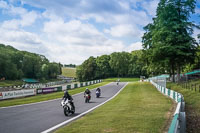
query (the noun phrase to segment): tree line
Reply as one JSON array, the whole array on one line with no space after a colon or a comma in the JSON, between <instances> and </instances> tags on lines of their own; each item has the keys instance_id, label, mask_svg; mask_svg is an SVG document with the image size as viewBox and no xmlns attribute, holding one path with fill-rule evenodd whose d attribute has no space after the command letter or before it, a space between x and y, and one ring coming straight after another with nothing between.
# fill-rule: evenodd
<instances>
[{"instance_id":1,"label":"tree line","mask_svg":"<svg viewBox=\"0 0 200 133\"><path fill-rule=\"evenodd\" d=\"M143 52L142 50L138 50L130 53L126 52L115 52L109 55L103 55L96 58L92 56L90 57L86 60L79 66L77 67L76 71L77 79L80 81L86 81L90 80L97 79L112 77L139 77L140 75L147 76L146 65L144 65L145 63Z\"/></svg>"},{"instance_id":2,"label":"tree line","mask_svg":"<svg viewBox=\"0 0 200 133\"><path fill-rule=\"evenodd\" d=\"M77 69L77 78L81 81L86 80L90 80L98 78L117 77L117 76L124 77L137 77L141 75L146 76L155 76L161 74L170 74L174 82L175 80L174 78L176 74L179 82L181 72L182 73L191 71L194 69L200 69L200 51L199 42L192 36L193 34L194 28L200 29L200 26L191 21L190 20L190 16L195 13L196 0L160 0L156 11L156 15L153 19L153 22L149 24L144 27L145 32L142 38L142 43L144 50L134 51L130 53L124 52L116 52L109 55L105 55L95 58L91 57L82 63ZM200 34L198 34L196 38L200 39Z\"/></svg>"},{"instance_id":3,"label":"tree line","mask_svg":"<svg viewBox=\"0 0 200 133\"><path fill-rule=\"evenodd\" d=\"M11 46L7 46L3 44L0 44L0 79L4 79L13 80L24 78L46 79L55 79L59 73L60 75L61 73L61 65L60 63L50 62L49 61L45 56L25 51L20 51L16 49Z\"/></svg>"}]
</instances>

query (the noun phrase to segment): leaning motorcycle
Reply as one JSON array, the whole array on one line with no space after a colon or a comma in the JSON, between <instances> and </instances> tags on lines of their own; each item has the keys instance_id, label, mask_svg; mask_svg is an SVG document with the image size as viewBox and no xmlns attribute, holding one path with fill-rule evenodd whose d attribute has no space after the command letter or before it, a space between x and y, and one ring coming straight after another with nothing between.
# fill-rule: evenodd
<instances>
[{"instance_id":1,"label":"leaning motorcycle","mask_svg":"<svg viewBox=\"0 0 200 133\"><path fill-rule=\"evenodd\" d=\"M61 102L61 105L63 108L65 116L69 116L70 114L74 114L75 112L75 107L72 106L70 102L71 102L71 101L67 99L65 101L64 98Z\"/></svg>"},{"instance_id":2,"label":"leaning motorcycle","mask_svg":"<svg viewBox=\"0 0 200 133\"><path fill-rule=\"evenodd\" d=\"M85 96L85 103L89 103L89 101L91 97L89 94L85 94L84 98Z\"/></svg>"}]
</instances>

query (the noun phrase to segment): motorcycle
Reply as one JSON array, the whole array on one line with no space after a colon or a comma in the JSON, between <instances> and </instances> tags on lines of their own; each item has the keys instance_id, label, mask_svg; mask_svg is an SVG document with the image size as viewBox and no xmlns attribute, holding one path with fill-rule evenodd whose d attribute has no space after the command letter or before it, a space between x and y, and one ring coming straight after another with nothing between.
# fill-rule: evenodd
<instances>
[{"instance_id":1,"label":"motorcycle","mask_svg":"<svg viewBox=\"0 0 200 133\"><path fill-rule=\"evenodd\" d=\"M74 114L75 112L75 107L71 105L70 101L71 103L71 101L67 99L65 101L64 98L61 102L61 105L63 108L65 116L69 116L70 114Z\"/></svg>"},{"instance_id":2,"label":"motorcycle","mask_svg":"<svg viewBox=\"0 0 200 133\"><path fill-rule=\"evenodd\" d=\"M89 101L91 97L89 94L85 94L84 98L85 96L85 103L89 103Z\"/></svg>"},{"instance_id":3,"label":"motorcycle","mask_svg":"<svg viewBox=\"0 0 200 133\"><path fill-rule=\"evenodd\" d=\"M99 98L101 94L100 91L97 90L96 93L96 98Z\"/></svg>"}]
</instances>

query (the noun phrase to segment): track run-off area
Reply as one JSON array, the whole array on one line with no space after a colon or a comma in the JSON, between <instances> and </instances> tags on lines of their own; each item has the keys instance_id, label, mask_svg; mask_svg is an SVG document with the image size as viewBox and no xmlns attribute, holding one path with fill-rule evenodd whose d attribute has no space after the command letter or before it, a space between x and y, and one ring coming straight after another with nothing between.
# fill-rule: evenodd
<instances>
[{"instance_id":1,"label":"track run-off area","mask_svg":"<svg viewBox=\"0 0 200 133\"><path fill-rule=\"evenodd\" d=\"M23 133L56 132L60 133L69 132L115 132L125 133L134 132L167 132L170 124L173 113L175 109L174 104L170 98L166 97L157 91L150 83L130 82L129 84L126 82L121 82L117 86L116 83L111 83L100 87L102 91L101 97L96 99L95 94L95 90L92 90L92 97L90 103L85 103L83 93L73 95L74 102L76 109L75 114L67 117L64 115L62 107L60 105L61 99L51 100L51 101L28 105L4 108L0 108L0 132L5 133L15 132L16 133ZM81 120L77 118L82 117ZM89 114L85 114L89 112ZM105 102L110 101L107 103Z\"/></svg>"}]
</instances>

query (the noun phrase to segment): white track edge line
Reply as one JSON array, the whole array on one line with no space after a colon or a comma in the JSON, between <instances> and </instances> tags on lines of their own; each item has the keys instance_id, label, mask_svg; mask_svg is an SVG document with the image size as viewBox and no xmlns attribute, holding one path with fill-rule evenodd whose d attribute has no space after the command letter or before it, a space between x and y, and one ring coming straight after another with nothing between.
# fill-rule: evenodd
<instances>
[{"instance_id":1,"label":"white track edge line","mask_svg":"<svg viewBox=\"0 0 200 133\"><path fill-rule=\"evenodd\" d=\"M44 101L32 103L26 104L17 105L5 107L0 107L0 109L3 109L17 107L24 106L37 104L49 102L54 101L61 99L63 98L58 98L56 99L55 99ZM73 96L78 95L84 93L82 92L72 95ZM103 86L109 85L110 84L114 82L111 82L111 83L104 85ZM95 87L94 89L90 89L92 90L96 89ZM85 87L86 87L86 86L85 85ZM102 86L101 86L101 87L102 87Z\"/></svg>"},{"instance_id":2,"label":"white track edge line","mask_svg":"<svg viewBox=\"0 0 200 133\"><path fill-rule=\"evenodd\" d=\"M48 129L40 133L48 133L66 124L84 115L88 113L102 105L109 101L118 95L126 86L129 82L127 82L116 94L107 100L100 104L84 112L77 116L63 122L57 125L55 125L55 126Z\"/></svg>"}]
</instances>

